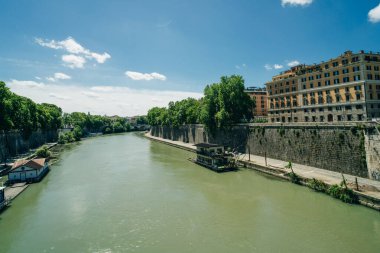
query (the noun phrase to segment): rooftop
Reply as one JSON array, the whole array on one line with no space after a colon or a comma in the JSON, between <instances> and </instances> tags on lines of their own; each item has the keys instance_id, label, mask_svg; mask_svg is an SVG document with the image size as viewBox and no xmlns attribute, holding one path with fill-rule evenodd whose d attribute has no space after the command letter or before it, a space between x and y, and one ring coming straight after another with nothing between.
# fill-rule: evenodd
<instances>
[{"instance_id":1,"label":"rooftop","mask_svg":"<svg viewBox=\"0 0 380 253\"><path fill-rule=\"evenodd\" d=\"M18 168L22 166L26 166L34 169L38 169L44 166L46 159L44 158L36 158L38 159L24 160L19 160L14 163L11 170L17 169Z\"/></svg>"}]
</instances>

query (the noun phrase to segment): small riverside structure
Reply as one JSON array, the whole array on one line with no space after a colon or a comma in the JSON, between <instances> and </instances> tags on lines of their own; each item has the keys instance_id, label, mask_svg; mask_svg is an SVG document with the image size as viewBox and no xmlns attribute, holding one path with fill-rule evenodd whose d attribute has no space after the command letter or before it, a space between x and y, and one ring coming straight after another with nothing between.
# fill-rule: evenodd
<instances>
[{"instance_id":1,"label":"small riverside structure","mask_svg":"<svg viewBox=\"0 0 380 253\"><path fill-rule=\"evenodd\" d=\"M0 210L1 210L5 207L6 203L5 195L4 193L5 187L2 187L1 185L0 190Z\"/></svg>"},{"instance_id":2,"label":"small riverside structure","mask_svg":"<svg viewBox=\"0 0 380 253\"><path fill-rule=\"evenodd\" d=\"M194 162L217 172L224 172L238 169L237 168L233 160L233 154L227 154L224 149L224 146L216 144L202 143L193 145L196 147L196 152L197 156Z\"/></svg>"},{"instance_id":3,"label":"small riverside structure","mask_svg":"<svg viewBox=\"0 0 380 253\"><path fill-rule=\"evenodd\" d=\"M41 180L47 173L49 169L47 160L44 158L36 158L38 159L23 160L19 160L14 163L8 175L8 181L12 183L17 182L37 182Z\"/></svg>"}]
</instances>

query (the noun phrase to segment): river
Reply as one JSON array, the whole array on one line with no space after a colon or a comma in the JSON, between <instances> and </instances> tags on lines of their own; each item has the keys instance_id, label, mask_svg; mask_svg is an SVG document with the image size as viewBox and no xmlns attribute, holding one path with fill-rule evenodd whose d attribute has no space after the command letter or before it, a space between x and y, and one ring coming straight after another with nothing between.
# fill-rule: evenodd
<instances>
[{"instance_id":1,"label":"river","mask_svg":"<svg viewBox=\"0 0 380 253\"><path fill-rule=\"evenodd\" d=\"M0 252L135 252L227 252L380 252L380 213L361 206L352 206L306 188L283 181L249 170L218 174L194 164L186 160L194 154L149 140L135 133L124 134L91 138L70 146L62 153L60 161L52 166L50 173L40 183L32 185L13 202L11 207L0 214Z\"/></svg>"}]
</instances>

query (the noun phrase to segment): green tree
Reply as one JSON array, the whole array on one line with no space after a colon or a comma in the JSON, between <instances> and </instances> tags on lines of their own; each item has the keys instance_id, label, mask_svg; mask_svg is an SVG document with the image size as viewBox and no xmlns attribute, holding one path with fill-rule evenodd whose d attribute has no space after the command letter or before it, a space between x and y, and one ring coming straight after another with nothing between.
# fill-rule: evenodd
<instances>
[{"instance_id":1,"label":"green tree","mask_svg":"<svg viewBox=\"0 0 380 253\"><path fill-rule=\"evenodd\" d=\"M212 130L217 128L221 128L244 121L249 121L252 117L252 111L254 107L254 102L244 90L244 79L240 76L233 75L229 77L226 76L222 77L220 83L216 83L206 86L202 103L201 116L201 122L206 125L207 128Z\"/></svg>"}]
</instances>

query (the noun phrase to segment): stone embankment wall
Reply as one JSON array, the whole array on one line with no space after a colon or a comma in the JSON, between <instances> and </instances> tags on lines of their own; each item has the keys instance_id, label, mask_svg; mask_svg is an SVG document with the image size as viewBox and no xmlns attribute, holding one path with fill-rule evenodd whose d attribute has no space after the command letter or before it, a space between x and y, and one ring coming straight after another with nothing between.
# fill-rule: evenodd
<instances>
[{"instance_id":1,"label":"stone embankment wall","mask_svg":"<svg viewBox=\"0 0 380 253\"><path fill-rule=\"evenodd\" d=\"M363 129L363 125L349 124L344 125L322 124L304 124L303 123L286 125L274 124L260 124L238 125L234 126L229 130L225 130L217 131L214 135L207 133L202 125L189 125L176 128L161 126L152 127L151 132L153 136L189 143L196 143L205 142L222 144L243 153L250 153L255 155L266 156L272 158L308 165L324 169L335 171L367 178L377 174L376 172L368 171L366 157L366 144L365 137L368 136L368 130ZM373 129L373 124L369 123L366 126Z\"/></svg>"},{"instance_id":2,"label":"stone embankment wall","mask_svg":"<svg viewBox=\"0 0 380 253\"><path fill-rule=\"evenodd\" d=\"M13 131L6 134L0 131L0 161L3 161L5 157L9 158L11 156L15 156L15 155L27 152L30 149L36 148L46 143L51 142L56 142L58 138L58 131L36 131L31 134L28 138L23 137L21 133L17 131Z\"/></svg>"}]
</instances>

